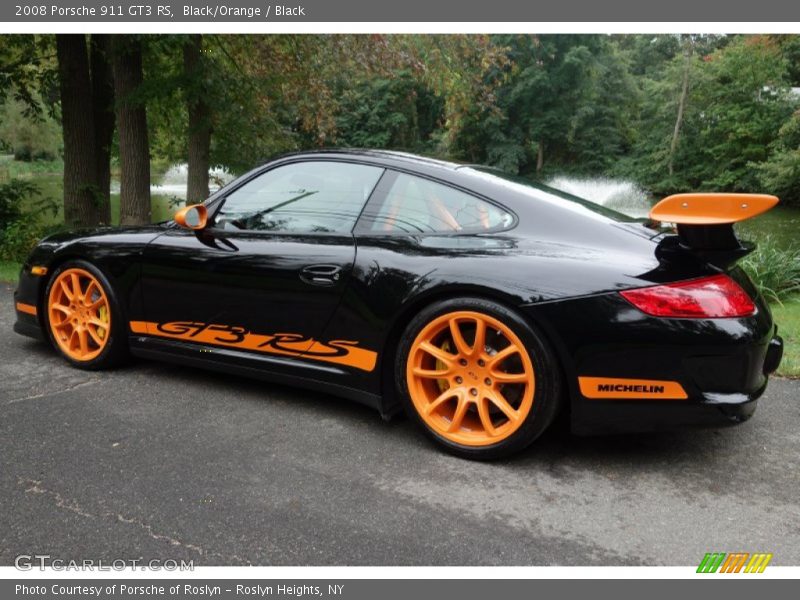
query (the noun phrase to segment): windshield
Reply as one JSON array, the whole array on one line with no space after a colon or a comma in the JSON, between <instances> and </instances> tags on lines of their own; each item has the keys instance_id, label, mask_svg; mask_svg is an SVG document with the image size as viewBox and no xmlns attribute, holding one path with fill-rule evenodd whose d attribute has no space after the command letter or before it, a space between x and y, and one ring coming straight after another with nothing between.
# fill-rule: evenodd
<instances>
[{"instance_id":1,"label":"windshield","mask_svg":"<svg viewBox=\"0 0 800 600\"><path fill-rule=\"evenodd\" d=\"M496 182L506 186L512 184L515 190L536 199L556 199L565 200L573 204L573 207L580 207L596 214L618 222L636 222L640 220L585 199L517 175L510 174L491 167L478 166L480 167L465 167L464 170L477 174L485 178L490 178Z\"/></svg>"}]
</instances>

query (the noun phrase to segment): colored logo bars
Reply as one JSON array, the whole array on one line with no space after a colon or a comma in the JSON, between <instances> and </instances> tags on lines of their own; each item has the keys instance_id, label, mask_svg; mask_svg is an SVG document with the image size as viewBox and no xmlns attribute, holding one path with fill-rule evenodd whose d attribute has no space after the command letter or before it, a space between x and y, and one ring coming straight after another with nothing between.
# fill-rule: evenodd
<instances>
[{"instance_id":1,"label":"colored logo bars","mask_svg":"<svg viewBox=\"0 0 800 600\"><path fill-rule=\"evenodd\" d=\"M770 553L706 553L699 565L696 572L699 573L763 573L774 555Z\"/></svg>"}]
</instances>

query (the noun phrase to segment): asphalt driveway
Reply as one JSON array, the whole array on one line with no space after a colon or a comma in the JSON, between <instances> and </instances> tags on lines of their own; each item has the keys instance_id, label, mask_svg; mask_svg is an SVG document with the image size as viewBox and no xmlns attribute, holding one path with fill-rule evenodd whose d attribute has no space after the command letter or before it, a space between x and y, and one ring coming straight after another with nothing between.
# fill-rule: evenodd
<instances>
[{"instance_id":1,"label":"asphalt driveway","mask_svg":"<svg viewBox=\"0 0 800 600\"><path fill-rule=\"evenodd\" d=\"M480 465L445 455L429 444L406 419L386 424L373 411L331 396L191 369L142 361L113 372L87 373L67 367L46 345L13 334L12 286L0 284L0 527L0 565L11 565L18 554L46 554L63 559L194 559L195 564L360 564L541 564L564 565L617 564L697 564L706 551L774 552L773 564L800 565L800 381L773 380L753 420L737 428L621 437L577 438L561 430L552 431L521 456L505 462Z\"/></svg>"}]
</instances>

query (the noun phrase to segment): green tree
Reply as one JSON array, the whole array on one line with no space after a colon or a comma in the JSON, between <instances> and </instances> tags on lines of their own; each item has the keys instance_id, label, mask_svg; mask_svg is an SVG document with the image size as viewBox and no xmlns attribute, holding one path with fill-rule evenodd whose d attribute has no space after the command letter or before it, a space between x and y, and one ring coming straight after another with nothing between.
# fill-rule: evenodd
<instances>
[{"instance_id":1,"label":"green tree","mask_svg":"<svg viewBox=\"0 0 800 600\"><path fill-rule=\"evenodd\" d=\"M379 77L367 77L355 85L347 86L343 89L336 124L336 143L340 146L353 147L398 149L423 153L433 151L436 141L433 137L444 118L444 104L409 71L405 70L391 78Z\"/></svg>"},{"instance_id":2,"label":"green tree","mask_svg":"<svg viewBox=\"0 0 800 600\"><path fill-rule=\"evenodd\" d=\"M700 129L696 138L703 168L697 175L702 187L738 191L756 191L759 187L757 175L751 164L763 162L767 159L772 141L776 138L782 125L792 114L792 100L788 93L788 65L774 39L766 36L751 36L738 39L722 50L710 55L706 63L709 76L697 91L698 100L704 111L697 116Z\"/></svg>"},{"instance_id":3,"label":"green tree","mask_svg":"<svg viewBox=\"0 0 800 600\"><path fill-rule=\"evenodd\" d=\"M781 127L778 137L771 147L772 151L768 159L760 163L753 164L760 182L766 190L779 196L783 202L794 204L800 204L800 111L796 111L786 123Z\"/></svg>"},{"instance_id":4,"label":"green tree","mask_svg":"<svg viewBox=\"0 0 800 600\"><path fill-rule=\"evenodd\" d=\"M543 170L566 170L582 172L596 172L608 168L629 145L628 112L635 110L636 90L629 73L625 57L606 36L562 35L544 36L494 36L494 44L505 52L506 62L503 68L488 71L497 95L496 109L473 114L454 144L453 154L470 161L486 162L508 171L526 174L541 174Z\"/></svg>"}]
</instances>

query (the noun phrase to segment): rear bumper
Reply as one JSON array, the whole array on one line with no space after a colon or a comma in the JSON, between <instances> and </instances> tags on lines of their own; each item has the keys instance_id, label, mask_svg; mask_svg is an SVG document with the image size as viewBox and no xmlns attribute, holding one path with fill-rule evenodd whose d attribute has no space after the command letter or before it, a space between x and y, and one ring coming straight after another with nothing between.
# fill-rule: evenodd
<instances>
[{"instance_id":1,"label":"rear bumper","mask_svg":"<svg viewBox=\"0 0 800 600\"><path fill-rule=\"evenodd\" d=\"M594 435L667 431L692 428L712 428L736 425L747 421L755 412L759 400L743 396L729 398L724 402L692 402L680 405L647 402L643 403L629 402L605 402L585 407L581 412L581 419L572 419L572 432L578 435Z\"/></svg>"},{"instance_id":2,"label":"rear bumper","mask_svg":"<svg viewBox=\"0 0 800 600\"><path fill-rule=\"evenodd\" d=\"M764 300L757 297L758 312L751 317L736 319L661 319L645 315L625 302L618 294L613 293L529 308L530 313L547 332L559 352L571 398L570 419L573 432L584 435L593 434L658 431L689 427L718 427L742 423L750 418L767 386L768 377L779 366L783 352L783 344ZM663 384L680 393L655 394L649 384ZM630 386L599 387L602 382L629 382ZM592 391L578 383L587 379L598 385Z\"/></svg>"},{"instance_id":3,"label":"rear bumper","mask_svg":"<svg viewBox=\"0 0 800 600\"><path fill-rule=\"evenodd\" d=\"M740 424L748 420L755 412L759 399L766 389L769 375L779 366L783 351L783 340L776 335L765 344L755 344L744 348L738 347L726 353L684 358L686 373L677 380L687 392L687 398L680 400L598 400L581 396L573 401L572 432L581 435L588 435L664 431L695 427L722 427Z\"/></svg>"}]
</instances>

